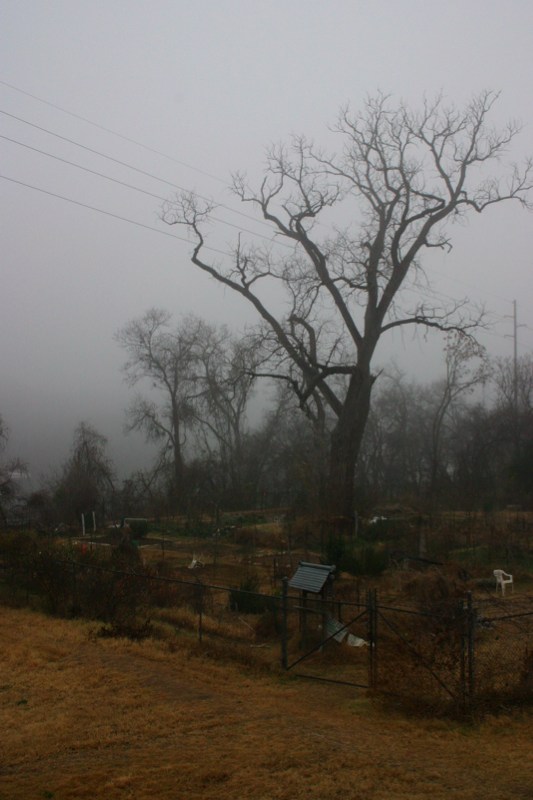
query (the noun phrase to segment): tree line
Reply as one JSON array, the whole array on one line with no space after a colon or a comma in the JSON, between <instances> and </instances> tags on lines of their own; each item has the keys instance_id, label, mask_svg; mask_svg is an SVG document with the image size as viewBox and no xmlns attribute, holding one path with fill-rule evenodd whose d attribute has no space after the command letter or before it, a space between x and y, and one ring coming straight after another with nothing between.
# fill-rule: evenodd
<instances>
[{"instance_id":1,"label":"tree line","mask_svg":"<svg viewBox=\"0 0 533 800\"><path fill-rule=\"evenodd\" d=\"M126 411L126 430L142 430L147 439L158 444L153 464L119 480L108 450L107 439L88 422L81 422L74 431L70 454L60 469L26 500L35 519L52 524L80 521L80 514L95 511L99 520L131 516L194 515L266 507L283 507L323 516L327 513L329 427L336 423L331 417L318 429L314 418L304 415L287 386L257 377L254 371L262 358L256 343L189 316L175 326L169 313L154 308L116 333L129 356L124 366L125 376L138 391ZM397 505L429 512L445 508L490 509L512 504L527 507L533 502L533 355L492 360L481 350L451 335L444 351L442 377L429 383L418 383L396 369L382 371L375 390L355 472L354 511L363 516ZM25 465L18 459L0 462L0 510L5 525ZM7 443L7 427L2 420L2 443ZM250 410L255 406L256 423L250 424Z\"/></svg>"},{"instance_id":2,"label":"tree line","mask_svg":"<svg viewBox=\"0 0 533 800\"><path fill-rule=\"evenodd\" d=\"M381 497L412 496L433 504L454 499L456 487L463 487L462 502L502 501L527 494L528 418L527 358L516 364L489 365L476 341L476 331L485 321L484 311L463 299L438 301L423 266L433 249L450 250L454 223L507 202L530 208L533 166L530 158L520 165L506 161L509 148L521 129L516 122L497 128L489 121L499 95L485 90L460 109L440 95L413 110L383 94L367 98L360 111L342 108L331 130L337 145L328 151L302 135L268 149L263 179L254 187L243 173L233 176L232 192L271 232L260 240L244 228L228 253L212 247L215 203L194 193L182 193L166 201L160 214L167 224L185 226L192 242L191 266L244 299L255 309L258 322L240 337L191 316L174 326L167 311L154 308L119 331L116 337L128 355L124 373L133 388L147 381L153 392L136 395L127 413L128 425L159 445L158 458L152 469L135 472L122 487L123 505L176 510L194 506L241 507L275 499L281 504L319 505L329 516L353 517L358 507ZM374 363L377 346L392 332L407 329L439 331L447 340L443 380L434 385L416 387L400 376L379 374ZM85 423L76 431L71 458L61 478L64 486L83 466L92 451L95 483L104 496L113 482L101 436ZM251 429L246 420L252 394L272 385L273 399L261 422ZM495 389L490 401L465 402L472 392L492 380Z\"/></svg>"}]
</instances>

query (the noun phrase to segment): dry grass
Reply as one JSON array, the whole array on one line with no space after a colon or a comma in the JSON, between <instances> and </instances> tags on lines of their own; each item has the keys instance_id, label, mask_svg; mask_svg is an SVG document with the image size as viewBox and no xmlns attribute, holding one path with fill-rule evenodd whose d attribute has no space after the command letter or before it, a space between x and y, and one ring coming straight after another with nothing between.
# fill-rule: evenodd
<instances>
[{"instance_id":1,"label":"dry grass","mask_svg":"<svg viewBox=\"0 0 533 800\"><path fill-rule=\"evenodd\" d=\"M475 729L431 720L410 720L375 707L357 690L246 672L240 667L191 654L191 650L169 652L163 644L150 641L136 643L90 637L91 625L50 619L25 610L2 609L0 620L0 724L2 729L0 800L115 798L174 800L181 798L279 800L373 799L447 800L452 792L462 800L499 800L503 797L526 798L533 796L533 767L531 759L532 715L491 718Z\"/></svg>"}]
</instances>

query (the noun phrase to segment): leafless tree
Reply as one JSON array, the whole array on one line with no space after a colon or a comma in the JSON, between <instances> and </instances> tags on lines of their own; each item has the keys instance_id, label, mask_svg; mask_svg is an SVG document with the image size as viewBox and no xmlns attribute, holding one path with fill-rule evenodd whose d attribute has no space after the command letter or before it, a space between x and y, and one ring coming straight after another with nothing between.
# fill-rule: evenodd
<instances>
[{"instance_id":1,"label":"leafless tree","mask_svg":"<svg viewBox=\"0 0 533 800\"><path fill-rule=\"evenodd\" d=\"M244 498L246 479L246 450L248 429L247 414L255 383L256 347L254 342L232 335L226 326L218 327L203 323L197 342L198 378L195 408L193 413L197 423L195 430L198 451L210 463L218 465L218 474L224 477L222 482L231 492L234 503L240 504Z\"/></svg>"},{"instance_id":2,"label":"leafless tree","mask_svg":"<svg viewBox=\"0 0 533 800\"><path fill-rule=\"evenodd\" d=\"M478 387L488 381L491 370L485 350L472 340L455 333L448 335L445 350L445 377L433 385L436 402L433 406L431 420L431 444L429 489L431 497L435 497L439 471L445 469L444 460L442 456L443 436L447 419L461 397L472 392Z\"/></svg>"},{"instance_id":3,"label":"leafless tree","mask_svg":"<svg viewBox=\"0 0 533 800\"><path fill-rule=\"evenodd\" d=\"M331 511L349 516L353 511L354 470L369 411L371 391L376 378L372 366L377 344L388 332L412 325L469 335L480 322L480 313L461 300L446 307L435 304L422 267L422 255L433 248L450 249L449 223L510 199L527 206L533 165L502 167L500 161L520 127L514 122L497 131L487 122L498 95L485 91L461 109L448 105L441 96L416 113L382 95L368 99L360 113L342 108L334 129L340 140L340 151L328 155L304 137L295 137L290 146L276 146L269 151L265 177L257 191L249 187L245 176L236 175L233 188L240 199L258 210L273 231L273 243L263 246L240 237L232 254L211 257L207 229L214 206L193 194L181 194L162 209L165 222L187 226L195 240L191 263L222 284L238 293L254 306L270 339L275 373L290 383L304 409L313 397L335 417L330 439L329 494ZM276 296L271 285L281 288Z\"/></svg>"},{"instance_id":4,"label":"leafless tree","mask_svg":"<svg viewBox=\"0 0 533 800\"><path fill-rule=\"evenodd\" d=\"M16 493L17 479L27 475L27 466L20 458L7 458L9 459L0 461L0 517L4 523L7 521L5 506ZM0 414L0 457L5 452L9 439L9 431L4 418Z\"/></svg>"},{"instance_id":5,"label":"leafless tree","mask_svg":"<svg viewBox=\"0 0 533 800\"><path fill-rule=\"evenodd\" d=\"M101 434L89 422L82 422L75 428L70 456L64 465L60 476L54 486L55 502L60 512L71 519L79 519L80 514L97 510L103 517L111 507L115 488L115 477L113 465L107 454L107 438Z\"/></svg>"},{"instance_id":6,"label":"leafless tree","mask_svg":"<svg viewBox=\"0 0 533 800\"><path fill-rule=\"evenodd\" d=\"M127 411L128 418L127 429L144 431L148 439L161 444L156 467L159 476L169 465L172 471L172 495L176 501L184 491L186 433L190 433L191 449L196 448L202 456L214 458L228 480L236 488L242 477L242 442L245 430L246 411L255 379L253 375L250 346L231 335L227 328L218 328L190 315L174 326L170 312L159 309L151 309L140 319L133 320L117 333L116 338L130 356L124 368L128 382L133 386L144 380L156 391L155 397L137 396Z\"/></svg>"},{"instance_id":7,"label":"leafless tree","mask_svg":"<svg viewBox=\"0 0 533 800\"><path fill-rule=\"evenodd\" d=\"M194 371L196 364L196 342L201 321L194 318L188 318L178 327L171 327L172 314L164 310L154 308L147 311L142 318L132 320L116 333L116 339L130 356L123 368L128 384L134 386L144 380L158 393L157 400L138 394L127 411L127 430L136 430L144 432L148 440L161 444L158 463L170 463L172 471L172 495L177 498L182 487L184 474L184 458L183 453L185 429L192 419L192 399L196 393L194 382Z\"/></svg>"},{"instance_id":8,"label":"leafless tree","mask_svg":"<svg viewBox=\"0 0 533 800\"><path fill-rule=\"evenodd\" d=\"M497 403L501 410L507 410L519 415L533 411L533 355L529 353L515 359L505 358L496 360L494 374L497 396Z\"/></svg>"}]
</instances>

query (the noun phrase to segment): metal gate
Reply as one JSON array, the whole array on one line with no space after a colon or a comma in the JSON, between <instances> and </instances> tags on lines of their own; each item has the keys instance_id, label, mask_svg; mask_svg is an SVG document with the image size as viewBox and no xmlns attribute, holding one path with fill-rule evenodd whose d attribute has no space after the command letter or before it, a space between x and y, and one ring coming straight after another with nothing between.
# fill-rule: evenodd
<instances>
[{"instance_id":1,"label":"metal gate","mask_svg":"<svg viewBox=\"0 0 533 800\"><path fill-rule=\"evenodd\" d=\"M318 598L305 602L300 597L290 596L285 581L282 596L282 626L281 659L283 668L298 676L376 691L383 695L392 695L424 706L449 705L468 708L473 698L475 688L474 635L476 616L470 596L440 613L388 606L379 603L376 589L369 590L361 603L340 602Z\"/></svg>"},{"instance_id":2,"label":"metal gate","mask_svg":"<svg viewBox=\"0 0 533 800\"><path fill-rule=\"evenodd\" d=\"M287 580L283 582L282 605L282 624L281 659L283 668L300 677L369 689L375 687L377 646L376 627L376 591L368 592L365 603L351 603L319 598L310 599L289 595Z\"/></svg>"}]
</instances>

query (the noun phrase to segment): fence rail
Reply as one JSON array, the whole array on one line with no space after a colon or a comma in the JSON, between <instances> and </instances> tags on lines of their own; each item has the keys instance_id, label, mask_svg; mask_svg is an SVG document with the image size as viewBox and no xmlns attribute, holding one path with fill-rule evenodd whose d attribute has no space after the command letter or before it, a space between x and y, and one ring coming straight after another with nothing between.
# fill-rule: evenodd
<instances>
[{"instance_id":1,"label":"fence rail","mask_svg":"<svg viewBox=\"0 0 533 800\"><path fill-rule=\"evenodd\" d=\"M361 603L289 594L287 578L282 580L279 594L260 592L170 575L160 575L140 564L132 568L118 562L114 564L100 554L86 553L83 558L57 558L47 551L0 553L0 582L5 600L27 603L38 596L52 613L87 616L127 628L128 621L150 617L172 626L176 633L188 633L203 643L217 641L248 648L264 648L283 669L306 678L361 687L384 696L392 695L419 706L467 711L492 705L533 699L533 599L519 596L478 600L470 594L432 609L393 606L381 601L376 590L369 591Z\"/></svg>"}]
</instances>

